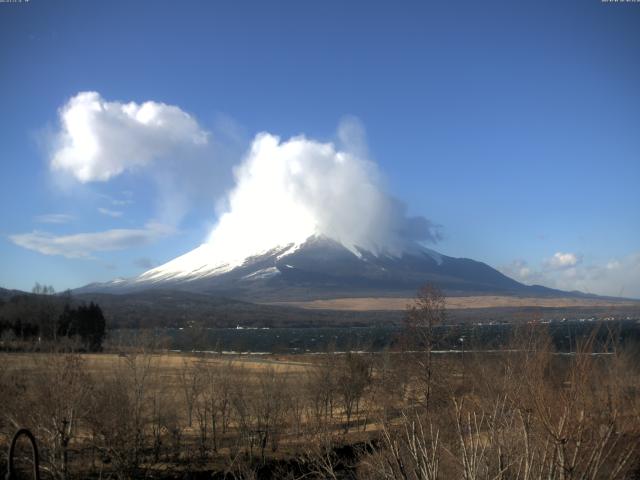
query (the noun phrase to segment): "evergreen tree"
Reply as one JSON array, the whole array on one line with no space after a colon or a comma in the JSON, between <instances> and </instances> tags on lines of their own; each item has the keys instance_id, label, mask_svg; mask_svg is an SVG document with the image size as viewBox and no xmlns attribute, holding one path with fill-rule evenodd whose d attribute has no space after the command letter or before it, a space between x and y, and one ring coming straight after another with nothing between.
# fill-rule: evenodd
<instances>
[{"instance_id":1,"label":"evergreen tree","mask_svg":"<svg viewBox=\"0 0 640 480\"><path fill-rule=\"evenodd\" d=\"M92 302L88 305L80 305L76 308L71 308L69 304L66 304L58 322L58 335L70 337L78 336L89 351L97 351L101 349L102 342L105 336L106 324L102 311L98 304Z\"/></svg>"}]
</instances>

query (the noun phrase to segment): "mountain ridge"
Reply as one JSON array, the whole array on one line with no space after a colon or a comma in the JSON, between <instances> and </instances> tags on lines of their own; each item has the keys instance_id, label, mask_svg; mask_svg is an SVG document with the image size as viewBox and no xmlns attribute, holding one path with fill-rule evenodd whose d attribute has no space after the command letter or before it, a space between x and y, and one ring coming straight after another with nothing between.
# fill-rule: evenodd
<instances>
[{"instance_id":1,"label":"mountain ridge","mask_svg":"<svg viewBox=\"0 0 640 480\"><path fill-rule=\"evenodd\" d=\"M288 301L368 296L413 296L417 288L427 283L435 284L448 296L481 295L498 294L502 295L556 297L563 296L594 297L580 292L567 292L538 285L525 285L507 276L486 264L472 259L446 256L416 243L400 252L374 252L357 247L350 249L333 239L322 235L315 235L302 242L276 246L241 259L237 258L225 259L224 252L213 252L208 244L204 244L189 252L132 279L118 279L110 282L90 284L73 291L77 293L127 293L144 290L169 289L212 294L255 302Z\"/></svg>"}]
</instances>

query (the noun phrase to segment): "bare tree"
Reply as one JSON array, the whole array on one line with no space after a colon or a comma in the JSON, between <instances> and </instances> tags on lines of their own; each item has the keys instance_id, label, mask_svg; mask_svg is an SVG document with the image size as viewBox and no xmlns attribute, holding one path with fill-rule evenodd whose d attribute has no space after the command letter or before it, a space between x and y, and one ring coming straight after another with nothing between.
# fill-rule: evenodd
<instances>
[{"instance_id":1,"label":"bare tree","mask_svg":"<svg viewBox=\"0 0 640 480\"><path fill-rule=\"evenodd\" d=\"M428 411L432 390L434 373L432 352L434 347L435 337L435 327L444 323L446 312L445 297L439 289L432 285L426 285L418 291L413 303L408 306L406 314L405 324L407 333L412 340L412 344L420 350L418 363L420 368L419 373L422 386L425 406Z\"/></svg>"},{"instance_id":2,"label":"bare tree","mask_svg":"<svg viewBox=\"0 0 640 480\"><path fill-rule=\"evenodd\" d=\"M69 449L71 441L78 435L81 423L86 415L89 405L89 397L92 391L92 383L86 371L85 363L79 355L60 355L47 355L46 362L41 358L37 358L32 379L31 395L21 401L30 403L26 410L29 418L21 420L35 427L39 440L46 444L49 455L45 457L45 467L54 478L66 479L69 475Z\"/></svg>"},{"instance_id":3,"label":"bare tree","mask_svg":"<svg viewBox=\"0 0 640 480\"><path fill-rule=\"evenodd\" d=\"M94 434L94 446L101 452L103 457L112 463L118 478L124 479L129 478L142 463L148 440L147 432L152 424L153 399L154 400L152 385L157 381L157 363L151 351L141 346L138 351L119 357L119 363L110 375L103 377L96 387L92 398L90 415L88 415L88 426Z\"/></svg>"},{"instance_id":4,"label":"bare tree","mask_svg":"<svg viewBox=\"0 0 640 480\"><path fill-rule=\"evenodd\" d=\"M31 292L35 294L34 310L32 314L37 322L39 331L39 343L46 339L57 340L57 330L58 328L57 321L61 311L58 304L54 299L55 290L52 286L42 285L36 282Z\"/></svg>"},{"instance_id":5,"label":"bare tree","mask_svg":"<svg viewBox=\"0 0 640 480\"><path fill-rule=\"evenodd\" d=\"M309 407L311 411L310 417L314 419L316 430L320 430L331 422L333 415L333 410L335 399L337 395L337 372L335 366L337 360L337 356L329 351L322 362L315 366L307 372L305 387L309 401Z\"/></svg>"},{"instance_id":6,"label":"bare tree","mask_svg":"<svg viewBox=\"0 0 640 480\"><path fill-rule=\"evenodd\" d=\"M442 450L439 431L430 422L427 429L419 415L403 413L398 426L386 422L381 425L381 441L379 445L372 448L372 452L365 456L362 467L367 478L379 480L393 480L397 479L410 480L435 480L440 478L440 461L442 454Z\"/></svg>"},{"instance_id":7,"label":"bare tree","mask_svg":"<svg viewBox=\"0 0 640 480\"><path fill-rule=\"evenodd\" d=\"M286 384L285 375L281 373L277 373L273 368L269 368L265 372L261 372L257 384L255 394L252 399L251 406L252 414L255 418L255 431L259 441L261 457L263 464L265 460L265 451L269 443L273 452L277 450L280 436L285 425L288 402L287 393L288 389Z\"/></svg>"},{"instance_id":8,"label":"bare tree","mask_svg":"<svg viewBox=\"0 0 640 480\"><path fill-rule=\"evenodd\" d=\"M207 416L210 427L212 449L217 451L221 437L225 434L229 425L229 421L231 402L231 378L233 374L233 366L231 362L220 365L212 364L203 362L200 366L203 370L201 375L202 379L202 386L200 394L200 411L206 411L207 415L198 415L203 420Z\"/></svg>"},{"instance_id":9,"label":"bare tree","mask_svg":"<svg viewBox=\"0 0 640 480\"><path fill-rule=\"evenodd\" d=\"M164 447L169 444L165 451L174 449L174 453L179 453L182 425L178 418L179 406L179 399L171 391L167 391L167 386L160 377L150 385L148 400L149 406L148 410L149 420L149 428L151 436L153 457L155 462L159 462Z\"/></svg>"},{"instance_id":10,"label":"bare tree","mask_svg":"<svg viewBox=\"0 0 640 480\"><path fill-rule=\"evenodd\" d=\"M361 355L348 352L343 357L340 362L337 386L346 419L343 431L347 432L351 426L351 422L353 414L357 415L360 401L367 387L371 381L371 367L364 357Z\"/></svg>"},{"instance_id":11,"label":"bare tree","mask_svg":"<svg viewBox=\"0 0 640 480\"><path fill-rule=\"evenodd\" d=\"M188 426L191 427L192 425L193 410L201 387L202 379L201 370L194 367L193 360L190 358L184 358L179 373L179 381L186 407L187 412Z\"/></svg>"}]
</instances>

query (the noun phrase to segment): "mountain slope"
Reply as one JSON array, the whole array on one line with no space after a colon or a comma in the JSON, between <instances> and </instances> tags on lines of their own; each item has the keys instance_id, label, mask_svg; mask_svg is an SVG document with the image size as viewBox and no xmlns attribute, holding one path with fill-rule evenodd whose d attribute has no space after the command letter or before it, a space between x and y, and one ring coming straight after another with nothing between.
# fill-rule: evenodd
<instances>
[{"instance_id":1,"label":"mountain slope","mask_svg":"<svg viewBox=\"0 0 640 480\"><path fill-rule=\"evenodd\" d=\"M7 289L0 287L0 301L6 301L13 297L17 295L25 295L28 293L19 290L11 289Z\"/></svg>"},{"instance_id":2,"label":"mountain slope","mask_svg":"<svg viewBox=\"0 0 640 480\"><path fill-rule=\"evenodd\" d=\"M259 301L301 300L366 296L412 296L417 288L426 283L433 283L450 295L493 294L543 296L560 296L575 295L539 286L527 286L512 279L483 263L469 259L448 257L421 246L415 245L401 253L377 253L357 248L352 250L325 236L314 236L301 243L278 246L245 258L225 258L224 252L213 251L211 246L203 245L186 254L130 280L118 280L84 287L77 292L123 293L152 289L170 289L201 293L212 293L229 297Z\"/></svg>"}]
</instances>

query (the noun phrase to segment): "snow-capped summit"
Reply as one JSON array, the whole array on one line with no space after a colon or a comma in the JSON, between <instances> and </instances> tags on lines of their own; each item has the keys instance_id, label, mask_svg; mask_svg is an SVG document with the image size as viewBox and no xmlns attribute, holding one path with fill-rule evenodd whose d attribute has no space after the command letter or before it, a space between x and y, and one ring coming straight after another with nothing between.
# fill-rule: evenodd
<instances>
[{"instance_id":1,"label":"snow-capped summit","mask_svg":"<svg viewBox=\"0 0 640 480\"><path fill-rule=\"evenodd\" d=\"M283 255L292 251L297 247L294 243L281 247L277 247L252 255L245 256L231 255L224 256L226 252L218 251L213 244L203 244L195 249L168 262L152 269L137 277L134 282L138 283L172 281L189 281L222 275L242 266L252 257L258 257L272 254Z\"/></svg>"}]
</instances>

